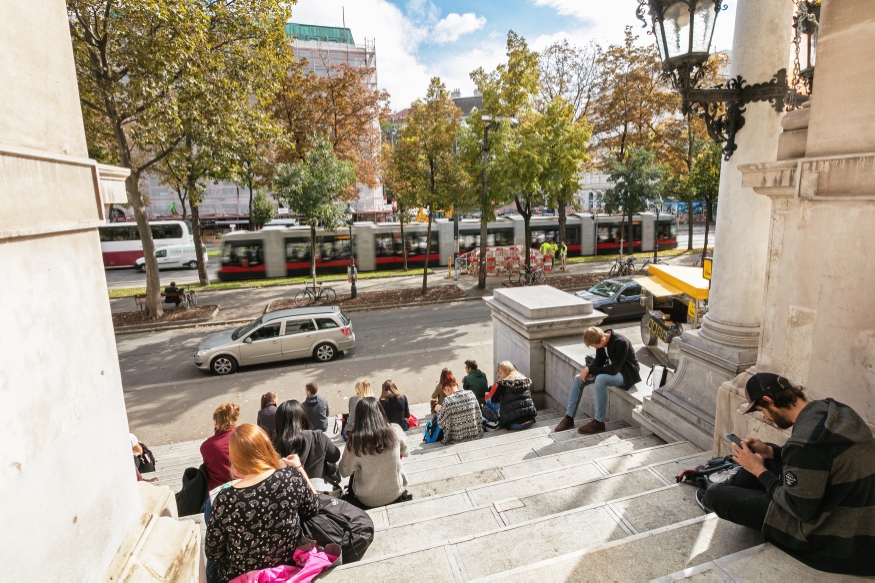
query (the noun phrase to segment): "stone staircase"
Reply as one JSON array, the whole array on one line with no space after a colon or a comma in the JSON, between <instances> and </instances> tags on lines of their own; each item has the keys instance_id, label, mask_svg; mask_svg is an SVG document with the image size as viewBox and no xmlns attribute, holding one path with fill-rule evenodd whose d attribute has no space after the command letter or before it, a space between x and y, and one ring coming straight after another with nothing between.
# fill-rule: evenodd
<instances>
[{"instance_id":1,"label":"stone staircase","mask_svg":"<svg viewBox=\"0 0 875 583\"><path fill-rule=\"evenodd\" d=\"M812 571L766 544L758 533L705 514L696 504L693 487L676 484L673 477L707 459L708 453L687 442L666 443L645 429L618 422L607 424L608 432L593 436L581 436L574 429L560 433L551 432L564 413L542 409L533 428L520 432L497 431L486 433L481 440L450 446L421 443L421 427L407 431L410 456L405 462L412 501L369 510L376 529L375 539L362 561L337 568L326 577L329 581L407 581L413 578L430 581L566 581L573 580L604 581L695 580L722 581L758 580L755 568L747 579L734 577L722 562L753 552L773 552L796 565L789 572L823 580L824 574ZM152 447L158 461L158 483L179 491L183 469L200 465L199 441ZM423 425L429 417L427 404L412 407ZM190 517L200 524L204 530L203 517Z\"/></svg>"}]
</instances>

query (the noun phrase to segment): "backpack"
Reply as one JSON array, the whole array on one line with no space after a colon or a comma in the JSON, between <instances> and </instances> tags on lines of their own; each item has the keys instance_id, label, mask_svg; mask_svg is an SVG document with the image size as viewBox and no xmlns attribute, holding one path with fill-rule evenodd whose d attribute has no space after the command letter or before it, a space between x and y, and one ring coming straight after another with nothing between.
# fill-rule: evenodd
<instances>
[{"instance_id":1,"label":"backpack","mask_svg":"<svg viewBox=\"0 0 875 583\"><path fill-rule=\"evenodd\" d=\"M484 431L490 431L498 429L500 425L499 415L492 409L489 406L485 405L481 405L481 411L483 427Z\"/></svg>"},{"instance_id":2,"label":"backpack","mask_svg":"<svg viewBox=\"0 0 875 583\"><path fill-rule=\"evenodd\" d=\"M153 453L151 451L146 445L140 442L139 444L142 449L143 453L135 456L137 463L138 470L142 473L154 472L156 468L156 460Z\"/></svg>"},{"instance_id":3,"label":"backpack","mask_svg":"<svg viewBox=\"0 0 875 583\"><path fill-rule=\"evenodd\" d=\"M713 458L691 470L685 470L675 478L677 483L686 483L701 488L707 488L710 484L725 482L735 474L741 466L730 456Z\"/></svg>"},{"instance_id":4,"label":"backpack","mask_svg":"<svg viewBox=\"0 0 875 583\"><path fill-rule=\"evenodd\" d=\"M438 424L436 417L426 424L424 431L424 440L426 444L436 443L442 439L442 430Z\"/></svg>"},{"instance_id":5,"label":"backpack","mask_svg":"<svg viewBox=\"0 0 875 583\"><path fill-rule=\"evenodd\" d=\"M344 564L360 560L374 539L374 526L372 520L366 512L340 499L321 494L318 497L319 509L315 515L301 522L302 533L306 538L314 540L319 546L338 545L342 551L342 560Z\"/></svg>"}]
</instances>

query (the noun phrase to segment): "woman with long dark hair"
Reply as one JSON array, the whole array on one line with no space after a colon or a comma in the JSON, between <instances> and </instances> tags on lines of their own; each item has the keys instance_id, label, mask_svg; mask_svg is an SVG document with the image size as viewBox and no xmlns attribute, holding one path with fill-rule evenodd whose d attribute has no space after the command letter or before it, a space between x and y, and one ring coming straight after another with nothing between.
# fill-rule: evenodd
<instances>
[{"instance_id":1,"label":"woman with long dark hair","mask_svg":"<svg viewBox=\"0 0 875 583\"><path fill-rule=\"evenodd\" d=\"M395 383L391 379L385 381L382 386L382 392L379 403L382 407L389 423L393 423L399 425L405 431L409 429L409 424L407 420L410 415L407 397L402 394Z\"/></svg>"},{"instance_id":2,"label":"woman with long dark hair","mask_svg":"<svg viewBox=\"0 0 875 583\"><path fill-rule=\"evenodd\" d=\"M350 477L348 501L364 508L372 508L409 499L405 489L408 483L401 460L408 455L407 441L403 431L399 425L388 422L386 415L379 402L374 397L366 397L359 400L356 406L356 423L351 433L339 468L341 476Z\"/></svg>"},{"instance_id":3,"label":"woman with long dark hair","mask_svg":"<svg viewBox=\"0 0 875 583\"><path fill-rule=\"evenodd\" d=\"M332 441L320 430L311 430L308 416L300 403L294 399L282 403L277 409L275 419L276 435L273 440L274 447L281 457L287 457L294 454L298 455L308 475L312 479L316 478L337 481L335 464L340 460L340 451Z\"/></svg>"}]
</instances>

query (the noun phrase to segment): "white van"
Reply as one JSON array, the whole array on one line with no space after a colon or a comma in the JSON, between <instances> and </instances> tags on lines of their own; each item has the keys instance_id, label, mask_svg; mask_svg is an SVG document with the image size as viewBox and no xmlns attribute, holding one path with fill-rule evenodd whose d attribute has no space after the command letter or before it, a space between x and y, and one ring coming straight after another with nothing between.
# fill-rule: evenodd
<instances>
[{"instance_id":1,"label":"white van","mask_svg":"<svg viewBox=\"0 0 875 583\"><path fill-rule=\"evenodd\" d=\"M197 269L197 259L194 245L176 245L156 249L155 254L159 269L187 267L191 269ZM135 268L145 273L145 259L142 257L135 261ZM208 254L205 246L202 246L204 262L208 264Z\"/></svg>"}]
</instances>

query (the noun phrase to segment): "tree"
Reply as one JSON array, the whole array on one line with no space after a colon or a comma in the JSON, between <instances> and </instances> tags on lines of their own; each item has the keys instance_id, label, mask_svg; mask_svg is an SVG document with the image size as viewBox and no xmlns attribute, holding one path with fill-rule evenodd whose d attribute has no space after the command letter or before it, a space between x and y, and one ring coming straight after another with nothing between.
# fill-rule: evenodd
<instances>
[{"instance_id":1,"label":"tree","mask_svg":"<svg viewBox=\"0 0 875 583\"><path fill-rule=\"evenodd\" d=\"M709 141L704 149L699 153L687 178L690 190L695 193L698 199L704 201L707 209L711 209L718 196L722 157L722 147L718 142ZM706 213L704 248L703 253L707 250L709 231L708 215Z\"/></svg>"},{"instance_id":2,"label":"tree","mask_svg":"<svg viewBox=\"0 0 875 583\"><path fill-rule=\"evenodd\" d=\"M609 46L599 57L598 64L601 75L598 85L598 98L591 104L589 120L592 125L596 148L605 167L610 159L623 160L630 148L637 147L653 148L658 139L659 122L676 110L678 103L676 95L664 82L658 53L652 45L640 46L635 44L637 37L632 34L631 27L626 27L624 44Z\"/></svg>"},{"instance_id":3,"label":"tree","mask_svg":"<svg viewBox=\"0 0 875 583\"><path fill-rule=\"evenodd\" d=\"M356 195L355 182L371 187L378 185L380 142L379 118L388 115L388 92L369 88L368 80L374 73L374 69L331 63L327 56L320 56L321 63L295 62L290 66L283 85L272 105L273 114L289 138L290 144L279 152L279 161L291 163L301 160L311 148L315 147L314 136L326 135L336 156L341 160L353 162L357 180L346 187L343 196L344 200L353 200ZM316 65L326 73L319 76L313 69Z\"/></svg>"},{"instance_id":4,"label":"tree","mask_svg":"<svg viewBox=\"0 0 875 583\"><path fill-rule=\"evenodd\" d=\"M92 150L110 152L115 163L132 170L126 184L143 245L147 275L147 317L161 317L160 283L144 199L139 191L139 179L144 171L154 169L183 146L185 151L175 162L190 161L208 148L194 132L219 132L218 128L204 127L218 117L204 117L204 111L218 111L229 93L248 94L264 75L270 61L264 58L283 36L283 24L290 14L287 3L277 0L251 0L234 3L180 3L163 0L135 3L120 3L113 0L70 0L67 4L81 102L86 113L86 133ZM207 282L199 236L196 203L198 177L193 162L185 173L190 206L201 280Z\"/></svg>"},{"instance_id":5,"label":"tree","mask_svg":"<svg viewBox=\"0 0 875 583\"><path fill-rule=\"evenodd\" d=\"M257 192L253 198L251 209L250 220L254 229L260 229L267 223L273 220L276 215L276 208L273 202L262 192Z\"/></svg>"},{"instance_id":6,"label":"tree","mask_svg":"<svg viewBox=\"0 0 875 583\"><path fill-rule=\"evenodd\" d=\"M343 223L344 215L337 202L344 189L355 182L355 168L353 163L341 160L335 154L326 135L313 138L313 146L304 156L302 160L293 164L278 164L275 170L274 183L277 198L285 202L290 209L294 209L297 213L306 215L310 230L311 272L314 290L316 286L316 227L321 224L326 230L334 230Z\"/></svg>"},{"instance_id":7,"label":"tree","mask_svg":"<svg viewBox=\"0 0 875 583\"><path fill-rule=\"evenodd\" d=\"M418 100L411 105L406 126L401 130L393 161L392 176L396 177L394 183L396 192L428 209L428 223L426 239L426 253L422 289L423 296L427 291L427 278L431 249L433 216L437 208L449 208L458 204L465 189L461 163L456 151L456 141L461 123L461 111L455 106L444 84L436 77L431 79L425 100Z\"/></svg>"},{"instance_id":8,"label":"tree","mask_svg":"<svg viewBox=\"0 0 875 583\"><path fill-rule=\"evenodd\" d=\"M594 40L582 47L571 45L566 38L554 43L539 54L540 90L539 101L542 112L556 97L563 97L573 108L573 121L579 121L587 118L590 106L597 93L599 80L602 74L600 69L601 48Z\"/></svg>"},{"instance_id":9,"label":"tree","mask_svg":"<svg viewBox=\"0 0 875 583\"><path fill-rule=\"evenodd\" d=\"M516 141L503 135L512 131L516 134L519 128L513 130L513 119L532 109L539 83L538 54L529 50L526 40L511 30L508 34L506 45L507 62L500 64L492 73L486 73L481 67L469 74L483 97L484 108L470 117L467 122L476 136L485 136L481 144L482 162L482 178L480 255L478 285L479 289L485 289L486 277L486 267L485 263L488 220L494 219L494 205L489 201L497 201L501 204L512 199L512 188L494 189L487 200L487 176L501 175L496 158L490 158L491 143L487 140L490 131L495 142L514 145ZM488 114L493 120L488 122L482 118Z\"/></svg>"},{"instance_id":10,"label":"tree","mask_svg":"<svg viewBox=\"0 0 875 583\"><path fill-rule=\"evenodd\" d=\"M635 213L641 212L647 209L647 201L658 188L657 183L665 169L654 163L655 154L651 151L643 148L632 147L628 152L625 160L609 160L609 173L610 179L614 186L606 192L604 198L608 212L623 211L624 222L628 218L628 233L627 238L629 253L633 252L633 218Z\"/></svg>"},{"instance_id":11,"label":"tree","mask_svg":"<svg viewBox=\"0 0 875 583\"><path fill-rule=\"evenodd\" d=\"M382 176L384 191L388 200L394 201L396 213L400 227L400 234L402 249L403 270L408 272L406 239L404 233L404 226L411 221L410 210L416 207L416 192L407 184L403 166L405 162L396 157L397 151L393 144L387 142L383 144L381 154Z\"/></svg>"}]
</instances>

